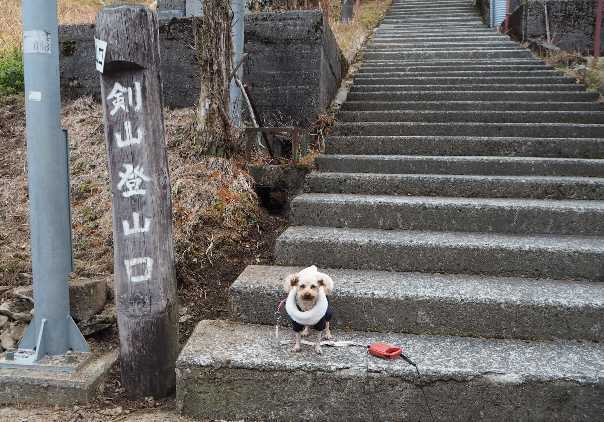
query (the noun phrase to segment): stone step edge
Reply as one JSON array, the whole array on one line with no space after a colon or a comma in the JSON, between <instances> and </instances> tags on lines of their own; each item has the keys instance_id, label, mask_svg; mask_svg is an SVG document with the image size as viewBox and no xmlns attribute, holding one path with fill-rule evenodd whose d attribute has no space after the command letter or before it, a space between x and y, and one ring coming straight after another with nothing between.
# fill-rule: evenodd
<instances>
[{"instance_id":1,"label":"stone step edge","mask_svg":"<svg viewBox=\"0 0 604 422\"><path fill-rule=\"evenodd\" d=\"M393 332L499 338L536 339L582 339L592 341L602 341L604 333L598 322L604 317L604 285L598 283L505 277L390 272L359 270L319 269L334 279L335 289L329 298L334 314L333 326L364 331ZM278 303L287 296L282 283L288 275L300 271L303 267L269 266L248 266L230 288L231 318L240 322L271 325L277 323L275 312ZM290 325L282 312L281 324Z\"/></svg>"},{"instance_id":2,"label":"stone step edge","mask_svg":"<svg viewBox=\"0 0 604 422\"><path fill-rule=\"evenodd\" d=\"M600 345L565 342L540 343L504 340L489 340L452 337L373 334L358 332L335 332L337 340L350 340L360 345L359 349L323 347L323 353L320 357L308 345L299 353L290 353L291 344L282 345L273 339L274 331L272 327L206 320L199 323L176 361L176 405L181 414L207 420L399 420L403 408L405 420L426 420L430 414L433 420L449 420L452 414L460 420L573 420L579 414L587 420L598 420L604 412L604 403L601 399L604 352ZM402 345L410 357L417 363L419 372L402 360L386 361L367 355L366 345L378 341Z\"/></svg>"}]
</instances>

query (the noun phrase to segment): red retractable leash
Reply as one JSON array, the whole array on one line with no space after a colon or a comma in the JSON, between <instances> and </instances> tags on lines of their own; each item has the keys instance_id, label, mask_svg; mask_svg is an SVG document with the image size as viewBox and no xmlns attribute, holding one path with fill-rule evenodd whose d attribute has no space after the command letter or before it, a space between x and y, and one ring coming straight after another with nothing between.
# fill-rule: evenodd
<instances>
[{"instance_id":1,"label":"red retractable leash","mask_svg":"<svg viewBox=\"0 0 604 422\"><path fill-rule=\"evenodd\" d=\"M422 393L426 407L430 415L431 421L435 420L430 407L426 394L422 385L421 384L421 376L417 364L410 359L405 353L402 347L380 342L376 342L367 346L368 353L373 356L376 357L389 360L394 360L400 358L415 368L420 382L419 387ZM275 314L277 321L275 328L275 335L277 339L279 336L279 328L281 317L281 310L285 301L285 299L278 304ZM341 346L362 346L364 345L353 342L339 342L327 341L321 343L327 346L332 346L336 347Z\"/></svg>"},{"instance_id":2,"label":"red retractable leash","mask_svg":"<svg viewBox=\"0 0 604 422\"><path fill-rule=\"evenodd\" d=\"M402 347L379 342L378 343L374 343L368 346L368 353L376 357L391 360L400 358L414 367L421 384L421 376L417 364L404 354L404 350ZM427 408L432 421L434 421L434 417L431 411L428 400L422 385L420 384L419 386L423 396L426 408Z\"/></svg>"}]
</instances>

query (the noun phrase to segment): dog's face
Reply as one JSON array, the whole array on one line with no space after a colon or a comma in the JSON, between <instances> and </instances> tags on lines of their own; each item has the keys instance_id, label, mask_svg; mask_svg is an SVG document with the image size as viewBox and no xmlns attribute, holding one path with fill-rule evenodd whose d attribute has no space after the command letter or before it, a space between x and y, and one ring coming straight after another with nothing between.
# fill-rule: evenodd
<instances>
[{"instance_id":1,"label":"dog's face","mask_svg":"<svg viewBox=\"0 0 604 422\"><path fill-rule=\"evenodd\" d=\"M317 300L320 288L324 289L326 295L330 294L333 290L333 280L327 275L317 271L316 266L311 266L295 274L292 274L286 278L284 289L288 292L295 287L297 288L296 297L298 303L306 310L313 307Z\"/></svg>"}]
</instances>

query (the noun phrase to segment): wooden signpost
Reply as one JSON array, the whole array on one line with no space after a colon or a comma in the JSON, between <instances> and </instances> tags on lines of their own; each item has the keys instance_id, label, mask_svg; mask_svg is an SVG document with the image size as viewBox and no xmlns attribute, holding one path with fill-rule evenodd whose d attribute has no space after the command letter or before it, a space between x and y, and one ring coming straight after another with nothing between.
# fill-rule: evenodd
<instances>
[{"instance_id":1,"label":"wooden signpost","mask_svg":"<svg viewBox=\"0 0 604 422\"><path fill-rule=\"evenodd\" d=\"M101 90L104 112L105 134L111 178L113 203L114 277L120 342L121 377L128 396L132 398L167 396L175 389L175 365L178 349L176 288L172 233L170 188L162 109L158 23L155 14L143 6L117 6L103 9L98 15L95 36L97 69L101 72Z\"/></svg>"}]
</instances>

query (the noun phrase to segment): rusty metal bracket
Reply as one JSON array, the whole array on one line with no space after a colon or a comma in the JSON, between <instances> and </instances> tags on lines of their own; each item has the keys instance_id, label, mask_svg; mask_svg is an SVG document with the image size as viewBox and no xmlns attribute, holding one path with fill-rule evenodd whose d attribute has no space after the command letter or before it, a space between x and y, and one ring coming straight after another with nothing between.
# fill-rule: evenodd
<instances>
[{"instance_id":1,"label":"rusty metal bracket","mask_svg":"<svg viewBox=\"0 0 604 422\"><path fill-rule=\"evenodd\" d=\"M249 160L256 144L257 134L263 135L267 142L267 149L272 158L283 158L290 159L294 162L298 162L305 154L309 152L309 139L312 135L309 131L295 127L260 127L256 128L246 128L246 158ZM277 136L283 136L291 138L291 154L284 154L284 143Z\"/></svg>"}]
</instances>

